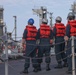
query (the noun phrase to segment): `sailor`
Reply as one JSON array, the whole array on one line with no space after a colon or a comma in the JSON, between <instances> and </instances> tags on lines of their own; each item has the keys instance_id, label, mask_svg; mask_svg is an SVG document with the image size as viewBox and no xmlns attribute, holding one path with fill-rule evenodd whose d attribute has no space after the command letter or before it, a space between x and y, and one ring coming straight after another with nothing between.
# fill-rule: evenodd
<instances>
[{"instance_id":1,"label":"sailor","mask_svg":"<svg viewBox=\"0 0 76 75\"><path fill-rule=\"evenodd\" d=\"M56 17L55 21L56 22L53 29L53 33L55 38L55 44L57 44L57 45L55 45L55 54L56 54L56 59L58 64L55 68L62 68L63 66L66 67L67 66L67 59L64 59L66 57L65 51L64 50L65 48L64 36L65 36L65 27L64 24L60 22L62 21L62 18L59 16ZM62 65L62 59L64 59L63 61L65 63ZM60 43L60 44L57 44L57 43ZM62 43L61 43L62 42Z\"/></svg>"},{"instance_id":2,"label":"sailor","mask_svg":"<svg viewBox=\"0 0 76 75\"><path fill-rule=\"evenodd\" d=\"M54 43L53 42L53 34L51 29L49 25L46 24L48 24L48 20L47 19L43 19L42 21L42 25L41 23L39 30L38 28L38 35L37 33L38 37L38 38L40 41L39 45L40 45L38 48L38 56L39 60L38 58L39 67L38 65L38 70L41 71L41 68L42 58L45 53L45 57L46 67L46 71L49 71L50 69L50 64L51 60L50 55L50 44Z\"/></svg>"},{"instance_id":3,"label":"sailor","mask_svg":"<svg viewBox=\"0 0 76 75\"><path fill-rule=\"evenodd\" d=\"M37 30L35 26L32 24L34 24L34 20L35 19L31 18L28 20L28 24L25 29L23 35L22 43L24 44L26 41L26 45L25 56L25 63L23 73L28 73L28 69L30 65L30 56L32 59L32 61L33 65L32 63L34 70L32 71L37 72L37 65L36 52L37 49L35 48L37 48L36 45L36 44Z\"/></svg>"},{"instance_id":4,"label":"sailor","mask_svg":"<svg viewBox=\"0 0 76 75\"><path fill-rule=\"evenodd\" d=\"M67 25L66 25L66 36L65 36L65 40L69 42L67 42L67 48L68 48L68 50L66 50L67 56L68 58L67 58L67 62L68 62L68 71L67 72L68 74L71 74L72 73L72 57L70 56L72 52L72 47L71 47L71 40L70 40L71 36L74 36L76 38L76 20L75 20L75 16L73 12L69 12L68 16L67 16L67 19L68 21L67 21ZM74 44L76 44L76 39L74 39ZM74 46L75 52L76 53L76 46ZM75 63L76 63L76 57L75 57ZM70 49L69 47L71 47ZM70 57L68 57L69 55ZM75 65L76 65L76 64Z\"/></svg>"}]
</instances>

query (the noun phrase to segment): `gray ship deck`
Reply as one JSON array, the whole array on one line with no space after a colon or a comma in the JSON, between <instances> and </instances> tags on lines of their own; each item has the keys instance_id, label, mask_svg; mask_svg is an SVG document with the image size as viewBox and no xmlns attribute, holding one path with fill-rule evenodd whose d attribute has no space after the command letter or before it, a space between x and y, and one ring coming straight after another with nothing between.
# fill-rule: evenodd
<instances>
[{"instance_id":1,"label":"gray ship deck","mask_svg":"<svg viewBox=\"0 0 76 75\"><path fill-rule=\"evenodd\" d=\"M50 71L46 71L45 68L46 66L44 65L46 65L44 61L41 66L42 66L42 71L35 73L31 70L33 70L32 65L30 65L29 72L28 74L21 74L19 73L23 70L24 64L24 59L14 60L9 61L9 75L64 75L68 75L68 74L66 74L67 68L57 69L53 68L57 65L56 61L55 56L52 56L51 59L51 65L50 63L51 70ZM5 75L5 67L4 63L0 63L0 75ZM70 73L69 75L72 75Z\"/></svg>"}]
</instances>

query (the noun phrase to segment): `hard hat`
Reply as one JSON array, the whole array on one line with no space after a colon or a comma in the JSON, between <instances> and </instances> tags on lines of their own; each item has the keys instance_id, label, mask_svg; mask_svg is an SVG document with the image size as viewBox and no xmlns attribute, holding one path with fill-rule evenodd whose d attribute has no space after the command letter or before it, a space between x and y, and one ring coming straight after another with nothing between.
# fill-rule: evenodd
<instances>
[{"instance_id":1,"label":"hard hat","mask_svg":"<svg viewBox=\"0 0 76 75\"><path fill-rule=\"evenodd\" d=\"M48 20L46 19L42 19L42 23L48 23Z\"/></svg>"},{"instance_id":2,"label":"hard hat","mask_svg":"<svg viewBox=\"0 0 76 75\"><path fill-rule=\"evenodd\" d=\"M33 25L34 23L34 19L30 18L28 21L28 24Z\"/></svg>"},{"instance_id":3,"label":"hard hat","mask_svg":"<svg viewBox=\"0 0 76 75\"><path fill-rule=\"evenodd\" d=\"M67 19L71 19L69 20L74 19L75 19L75 16L73 12L69 12Z\"/></svg>"},{"instance_id":4,"label":"hard hat","mask_svg":"<svg viewBox=\"0 0 76 75\"><path fill-rule=\"evenodd\" d=\"M62 19L59 15L57 18L56 16L56 21L62 21Z\"/></svg>"}]
</instances>

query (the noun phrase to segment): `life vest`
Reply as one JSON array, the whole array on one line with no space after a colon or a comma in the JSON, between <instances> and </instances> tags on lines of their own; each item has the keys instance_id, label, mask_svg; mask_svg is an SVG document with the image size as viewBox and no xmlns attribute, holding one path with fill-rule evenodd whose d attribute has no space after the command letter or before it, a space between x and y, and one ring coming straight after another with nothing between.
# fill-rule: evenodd
<instances>
[{"instance_id":1,"label":"life vest","mask_svg":"<svg viewBox=\"0 0 76 75\"><path fill-rule=\"evenodd\" d=\"M70 29L70 36L76 36L76 20L72 20L74 21L69 21L68 24L69 24L71 28Z\"/></svg>"},{"instance_id":2,"label":"life vest","mask_svg":"<svg viewBox=\"0 0 76 75\"><path fill-rule=\"evenodd\" d=\"M56 36L64 36L65 34L65 28L64 24L60 23L56 23L55 25L56 29Z\"/></svg>"},{"instance_id":3,"label":"life vest","mask_svg":"<svg viewBox=\"0 0 76 75\"><path fill-rule=\"evenodd\" d=\"M26 40L36 40L37 30L35 26L31 26L27 25L26 28L26 29L28 33L27 32L27 36Z\"/></svg>"},{"instance_id":4,"label":"life vest","mask_svg":"<svg viewBox=\"0 0 76 75\"><path fill-rule=\"evenodd\" d=\"M50 30L51 30L49 25L43 24L41 24L40 27L40 38L49 38L50 36Z\"/></svg>"}]
</instances>

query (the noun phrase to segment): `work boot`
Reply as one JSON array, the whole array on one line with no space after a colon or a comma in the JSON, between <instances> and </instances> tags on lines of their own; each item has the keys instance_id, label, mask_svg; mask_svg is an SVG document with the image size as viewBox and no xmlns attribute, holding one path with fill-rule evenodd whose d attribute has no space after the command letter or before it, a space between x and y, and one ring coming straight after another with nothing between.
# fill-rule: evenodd
<instances>
[{"instance_id":1,"label":"work boot","mask_svg":"<svg viewBox=\"0 0 76 75\"><path fill-rule=\"evenodd\" d=\"M63 67L61 66L63 65L59 64L54 68L58 69L56 68L60 69Z\"/></svg>"},{"instance_id":2,"label":"work boot","mask_svg":"<svg viewBox=\"0 0 76 75\"><path fill-rule=\"evenodd\" d=\"M47 71L51 70L49 66L49 64L47 64L46 67L46 71Z\"/></svg>"},{"instance_id":3,"label":"work boot","mask_svg":"<svg viewBox=\"0 0 76 75\"><path fill-rule=\"evenodd\" d=\"M68 74L72 74L72 71L69 70L65 72Z\"/></svg>"},{"instance_id":4,"label":"work boot","mask_svg":"<svg viewBox=\"0 0 76 75\"><path fill-rule=\"evenodd\" d=\"M20 71L21 75L23 73L27 74L28 73L28 69L24 69L21 73Z\"/></svg>"},{"instance_id":5,"label":"work boot","mask_svg":"<svg viewBox=\"0 0 76 75\"><path fill-rule=\"evenodd\" d=\"M41 71L41 66L40 63L37 69L39 71Z\"/></svg>"},{"instance_id":6,"label":"work boot","mask_svg":"<svg viewBox=\"0 0 76 75\"><path fill-rule=\"evenodd\" d=\"M33 72L38 72L38 69L36 68L34 68Z\"/></svg>"},{"instance_id":7,"label":"work boot","mask_svg":"<svg viewBox=\"0 0 76 75\"><path fill-rule=\"evenodd\" d=\"M64 61L63 67L68 67L68 64L65 62Z\"/></svg>"}]
</instances>

